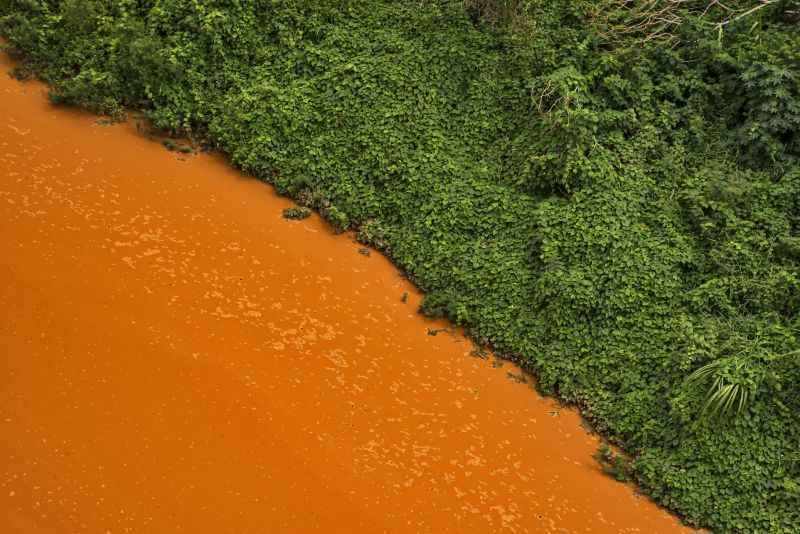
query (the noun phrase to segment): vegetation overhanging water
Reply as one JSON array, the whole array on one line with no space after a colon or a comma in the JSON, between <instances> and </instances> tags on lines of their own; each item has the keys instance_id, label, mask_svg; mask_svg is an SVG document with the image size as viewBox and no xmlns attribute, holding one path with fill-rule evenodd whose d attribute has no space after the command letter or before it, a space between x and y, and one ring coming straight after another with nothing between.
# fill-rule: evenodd
<instances>
[{"instance_id":1,"label":"vegetation overhanging water","mask_svg":"<svg viewBox=\"0 0 800 534\"><path fill-rule=\"evenodd\" d=\"M545 389L579 405L598 428L632 453L631 474L655 499L692 522L724 531L797 531L800 527L800 367L798 329L800 242L800 35L796 1L730 2L504 1L434 2L262 0L218 3L166 0L146 5L135 2L2 0L0 31L26 60L17 75L37 74L52 85L52 98L113 114L128 106L144 109L158 127L203 139L229 154L234 163L323 214L334 227L357 229L362 240L386 252L427 294L421 310L469 327L471 335L533 368Z\"/></svg>"},{"instance_id":2,"label":"vegetation overhanging water","mask_svg":"<svg viewBox=\"0 0 800 534\"><path fill-rule=\"evenodd\" d=\"M430 319L415 313L422 297L389 261L353 240L352 233L336 235L324 221L234 169L219 154L196 154L182 142L144 135L134 120L116 125L76 109L49 105L43 84L0 76L0 246L0 365L4 379L0 391L0 530L5 534L68 532L137 532L215 534L227 532L422 533L505 532L682 533L678 519L607 475L592 458L601 440L582 429L577 412L536 394L531 376L469 342L444 319ZM0 53L0 71L11 68L6 55Z\"/></svg>"}]
</instances>

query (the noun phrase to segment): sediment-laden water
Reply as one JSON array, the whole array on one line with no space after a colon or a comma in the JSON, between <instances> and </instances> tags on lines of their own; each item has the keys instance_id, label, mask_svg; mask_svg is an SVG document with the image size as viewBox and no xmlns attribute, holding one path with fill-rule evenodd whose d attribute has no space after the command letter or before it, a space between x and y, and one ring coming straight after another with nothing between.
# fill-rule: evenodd
<instances>
[{"instance_id":1,"label":"sediment-laden water","mask_svg":"<svg viewBox=\"0 0 800 534\"><path fill-rule=\"evenodd\" d=\"M680 523L629 487L603 475L592 457L599 442L582 428L577 414L537 395L530 381L514 366L474 352L474 346L443 322L427 321L415 312L421 295L379 254L365 255L349 235L333 235L318 217L286 222L280 212L291 204L264 185L232 170L221 157L179 155L138 134L132 124L107 126L91 115L48 105L41 83L22 84L0 75L0 531L10 533L87 533L460 532L679 532Z\"/></svg>"}]
</instances>

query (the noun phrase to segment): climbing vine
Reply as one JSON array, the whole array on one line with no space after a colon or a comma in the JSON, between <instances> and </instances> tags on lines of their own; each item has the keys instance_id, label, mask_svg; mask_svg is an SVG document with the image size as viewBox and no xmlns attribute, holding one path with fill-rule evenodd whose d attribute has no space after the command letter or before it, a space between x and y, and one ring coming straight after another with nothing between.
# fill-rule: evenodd
<instances>
[{"instance_id":1,"label":"climbing vine","mask_svg":"<svg viewBox=\"0 0 800 534\"><path fill-rule=\"evenodd\" d=\"M596 427L625 450L625 458L600 454L617 478L635 479L652 497L691 523L731 532L797 532L800 528L800 318L800 33L793 1L495 0L397 2L388 0L157 0L0 0L0 32L20 60L17 76L38 75L51 85L51 99L118 116L131 108L143 110L157 127L201 140L228 154L232 162L325 216L337 229L354 229L362 241L386 253L428 294L421 309L468 327L474 338L516 359L537 373L542 388L580 406Z\"/></svg>"}]
</instances>

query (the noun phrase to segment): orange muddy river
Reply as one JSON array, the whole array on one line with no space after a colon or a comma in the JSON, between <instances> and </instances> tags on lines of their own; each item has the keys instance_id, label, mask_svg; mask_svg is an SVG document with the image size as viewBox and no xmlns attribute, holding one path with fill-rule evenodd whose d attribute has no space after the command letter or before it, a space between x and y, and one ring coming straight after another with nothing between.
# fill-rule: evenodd
<instances>
[{"instance_id":1,"label":"orange muddy river","mask_svg":"<svg viewBox=\"0 0 800 534\"><path fill-rule=\"evenodd\" d=\"M602 474L592 457L599 442L582 428L577 414L539 396L513 364L470 356L473 345L456 332L428 333L447 324L424 319L415 312L421 297L380 254L362 255L350 235L333 235L316 215L302 222L283 220L281 211L292 204L263 184L234 171L220 156L179 156L140 135L132 124L101 125L95 116L49 105L40 83L21 83L0 74L0 533L128 533L459 532L675 532L683 529L677 520L634 491Z\"/></svg>"}]
</instances>

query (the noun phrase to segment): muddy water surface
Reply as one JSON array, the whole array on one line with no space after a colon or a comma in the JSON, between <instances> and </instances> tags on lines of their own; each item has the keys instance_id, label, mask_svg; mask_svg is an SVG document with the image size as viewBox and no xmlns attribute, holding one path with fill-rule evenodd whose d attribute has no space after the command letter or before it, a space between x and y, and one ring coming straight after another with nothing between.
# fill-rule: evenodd
<instances>
[{"instance_id":1,"label":"muddy water surface","mask_svg":"<svg viewBox=\"0 0 800 534\"><path fill-rule=\"evenodd\" d=\"M351 532L671 532L681 530L677 521L628 487L603 476L591 457L598 444L580 425L576 414L538 396L512 365L469 355L474 346L453 332L428 333L446 324L424 320L415 313L420 297L382 256L361 254L350 236L333 236L316 216L301 222L283 221L280 211L291 204L267 187L232 170L220 157L179 156L136 134L132 125L103 126L92 116L48 105L41 84L21 83L0 75L0 531L7 533L192 533Z\"/></svg>"}]
</instances>

